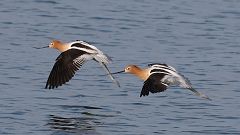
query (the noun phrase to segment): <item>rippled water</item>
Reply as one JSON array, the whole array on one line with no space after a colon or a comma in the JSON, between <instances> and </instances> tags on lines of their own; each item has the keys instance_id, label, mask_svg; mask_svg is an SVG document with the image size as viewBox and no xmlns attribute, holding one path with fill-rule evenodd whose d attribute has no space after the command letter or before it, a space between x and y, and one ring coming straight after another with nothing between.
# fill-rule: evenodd
<instances>
[{"instance_id":1,"label":"rippled water","mask_svg":"<svg viewBox=\"0 0 240 135\"><path fill-rule=\"evenodd\" d=\"M101 135L180 134L184 135L201 134L236 134L240 135L240 88L240 63L239 59L240 51L240 2L236 0L220 0L216 1L202 0L195 1L181 0L155 0L149 1L145 0L119 1L104 0L100 1L94 0L83 1L79 0L55 0L34 0L30 1L24 0L0 0L0 7L0 80L0 134L13 134L66 135L84 134ZM178 88L171 88L165 93L152 94L148 97L138 98L143 82L130 75L124 74L117 76L122 86L118 88L106 77L100 76L105 74L99 65L94 62L88 62L68 84L55 90L45 90L44 86L55 59L59 54L56 50L50 49L37 50L32 47L45 46L53 39L58 39L68 42L78 39L89 41L113 58L113 63L109 66L112 71L120 71L127 64L136 64L143 67L152 62L160 62L169 64L175 67L191 80L192 84L200 91L211 97L213 101L208 101L198 98L188 91Z\"/></svg>"}]
</instances>

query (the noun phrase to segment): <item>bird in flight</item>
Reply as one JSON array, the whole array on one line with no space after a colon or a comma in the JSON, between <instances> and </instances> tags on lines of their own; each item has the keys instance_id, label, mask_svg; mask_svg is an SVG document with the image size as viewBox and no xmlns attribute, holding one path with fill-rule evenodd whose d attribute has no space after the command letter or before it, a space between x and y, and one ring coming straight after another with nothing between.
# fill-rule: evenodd
<instances>
[{"instance_id":1,"label":"bird in flight","mask_svg":"<svg viewBox=\"0 0 240 135\"><path fill-rule=\"evenodd\" d=\"M58 40L54 40L47 46L41 47L39 48L35 47L36 49L47 48L52 48L56 49L62 53L57 57L57 58L48 78L45 88L48 89L53 89L64 84L70 80L74 75L77 70L81 68L82 65L86 62L90 60L93 60L99 63L104 69L108 74L112 81L117 84L120 88L120 85L118 81L114 78L106 65L112 60L105 54L94 46L84 41L77 40L73 42L68 43L64 43Z\"/></svg>"},{"instance_id":2,"label":"bird in flight","mask_svg":"<svg viewBox=\"0 0 240 135\"><path fill-rule=\"evenodd\" d=\"M153 63L155 64L151 64L147 65L150 67L143 69L135 65L130 65L126 66L124 70L117 72L111 74L113 74L124 73L122 72L130 73L136 76L142 80L144 80L144 84L141 92L140 97L149 95L149 92L153 93L162 92L164 91L171 86L179 86L183 88L185 88L193 92L198 96L206 99L211 100L209 97L199 92L193 88L190 82L187 78L182 75L172 67L166 64L165 64Z\"/></svg>"}]
</instances>

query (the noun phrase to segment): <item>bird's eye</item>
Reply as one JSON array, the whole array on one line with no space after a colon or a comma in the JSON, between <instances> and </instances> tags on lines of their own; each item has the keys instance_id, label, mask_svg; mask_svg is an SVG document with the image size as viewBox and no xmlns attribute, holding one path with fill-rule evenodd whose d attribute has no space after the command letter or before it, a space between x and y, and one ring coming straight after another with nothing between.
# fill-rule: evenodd
<instances>
[{"instance_id":1,"label":"bird's eye","mask_svg":"<svg viewBox=\"0 0 240 135\"><path fill-rule=\"evenodd\" d=\"M130 70L130 67L127 67L127 70Z\"/></svg>"}]
</instances>

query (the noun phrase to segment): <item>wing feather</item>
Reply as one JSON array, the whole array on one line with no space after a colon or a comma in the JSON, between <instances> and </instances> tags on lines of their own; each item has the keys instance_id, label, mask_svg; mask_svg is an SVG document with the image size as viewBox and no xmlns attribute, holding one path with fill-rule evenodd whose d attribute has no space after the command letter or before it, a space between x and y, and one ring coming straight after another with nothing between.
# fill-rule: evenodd
<instances>
[{"instance_id":1,"label":"wing feather","mask_svg":"<svg viewBox=\"0 0 240 135\"><path fill-rule=\"evenodd\" d=\"M61 53L57 58L55 63L51 71L46 84L45 88L52 89L56 88L67 82L73 77L75 73L86 61L91 59L92 57L86 52L82 50L76 49L70 49L66 51Z\"/></svg>"},{"instance_id":2,"label":"wing feather","mask_svg":"<svg viewBox=\"0 0 240 135\"><path fill-rule=\"evenodd\" d=\"M147 80L145 81L141 92L140 97L144 96L148 96L150 91L152 93L162 92L166 90L168 86L168 85L162 82L161 83L161 79L165 76L165 74L157 73L153 73L155 74L151 74Z\"/></svg>"}]
</instances>

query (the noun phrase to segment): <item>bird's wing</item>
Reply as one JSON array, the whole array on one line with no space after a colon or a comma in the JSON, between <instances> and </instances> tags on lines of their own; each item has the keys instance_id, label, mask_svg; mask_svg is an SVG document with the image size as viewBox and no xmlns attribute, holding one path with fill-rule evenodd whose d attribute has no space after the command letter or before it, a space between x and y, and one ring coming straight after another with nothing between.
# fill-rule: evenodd
<instances>
[{"instance_id":1,"label":"bird's wing","mask_svg":"<svg viewBox=\"0 0 240 135\"><path fill-rule=\"evenodd\" d=\"M86 52L81 50L75 49L70 49L66 51L61 53L57 58L55 63L51 71L45 87L47 90L47 88L52 89L56 88L69 81L74 75L77 70L82 66L85 61L90 60L92 56L90 55Z\"/></svg>"},{"instance_id":2,"label":"bird's wing","mask_svg":"<svg viewBox=\"0 0 240 135\"><path fill-rule=\"evenodd\" d=\"M86 52L92 54L94 54L94 60L96 60L98 62L103 62L101 63L107 64L112 61L110 57L105 54L100 50L94 46L84 41L77 40L77 41L71 43L71 48L73 48L85 51Z\"/></svg>"},{"instance_id":3,"label":"bird's wing","mask_svg":"<svg viewBox=\"0 0 240 135\"><path fill-rule=\"evenodd\" d=\"M204 98L208 100L211 100L208 96L200 92L199 92L193 88L189 80L187 79L189 78L187 78L181 74L179 74L181 78L180 79L178 78L179 79L178 83L179 81L179 86L183 88L186 88L191 91L195 93L194 94L200 97Z\"/></svg>"},{"instance_id":4,"label":"bird's wing","mask_svg":"<svg viewBox=\"0 0 240 135\"><path fill-rule=\"evenodd\" d=\"M170 66L166 64L156 63L151 63L153 64L148 64L149 67L156 68L160 68L172 70L172 71L177 72L176 69L171 66Z\"/></svg>"},{"instance_id":5,"label":"bird's wing","mask_svg":"<svg viewBox=\"0 0 240 135\"><path fill-rule=\"evenodd\" d=\"M89 43L82 41L78 40L76 41L71 43L71 47L74 48L74 47L79 48L86 51L86 52L90 52L93 53L98 51L98 49L94 46L89 44Z\"/></svg>"},{"instance_id":6,"label":"bird's wing","mask_svg":"<svg viewBox=\"0 0 240 135\"><path fill-rule=\"evenodd\" d=\"M150 91L152 93L162 92L166 90L168 86L169 85L162 82L161 83L161 79L165 76L165 74L159 73L153 73L155 74L151 74L147 80L145 81L141 92L140 97L143 96L148 96Z\"/></svg>"}]
</instances>

